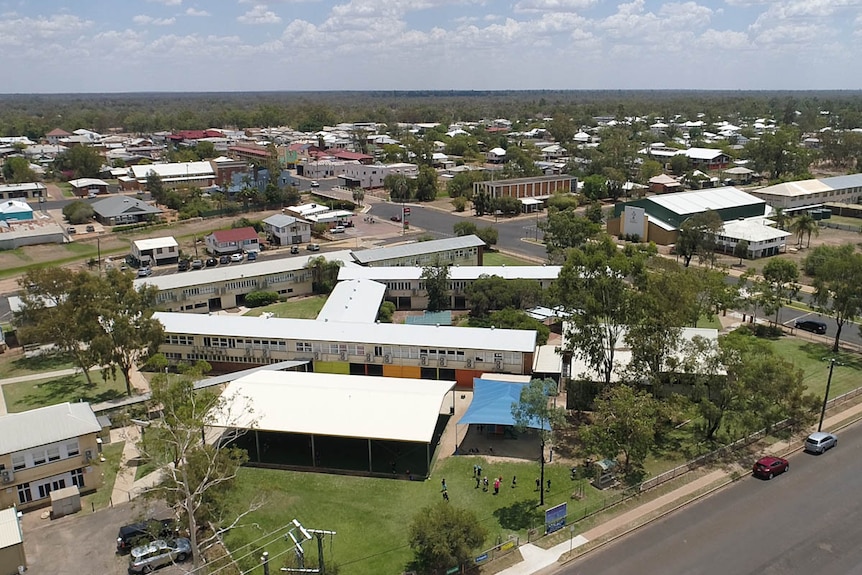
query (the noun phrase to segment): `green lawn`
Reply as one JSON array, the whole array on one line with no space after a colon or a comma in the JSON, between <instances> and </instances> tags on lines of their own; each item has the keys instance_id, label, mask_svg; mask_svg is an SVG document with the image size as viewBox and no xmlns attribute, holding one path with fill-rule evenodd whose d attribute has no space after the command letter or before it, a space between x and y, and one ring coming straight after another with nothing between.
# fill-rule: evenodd
<instances>
[{"instance_id":1,"label":"green lawn","mask_svg":"<svg viewBox=\"0 0 862 575\"><path fill-rule=\"evenodd\" d=\"M225 539L235 558L250 551L245 545L297 519L307 528L337 531L337 535L324 543L327 564L337 564L341 572L362 575L404 572L413 555L408 545L408 525L422 507L442 501L441 479L445 477L451 504L472 510L489 532L483 549L493 546L496 540L517 532L525 540L528 528L542 526L543 510L539 508L535 482L539 472L538 464L513 462L490 464L476 456L460 456L437 462L433 477L427 481L410 481L246 468L240 469L239 486L231 501L236 510L261 497L267 503L243 522L247 526L231 531ZM546 465L546 476L552 479L552 490L546 493L545 507L568 501L569 515L580 517L620 494L613 491L600 492L588 484L584 489L586 498L579 502L570 498L576 486L566 466ZM499 496L476 488L472 467L478 461L491 482L494 476L503 475L503 481ZM275 570L283 566L285 558L293 558L282 537L270 537L274 542L266 546ZM305 545L307 567L317 566L316 545L313 541ZM244 570L256 566L259 556L258 552L240 564ZM518 479L517 487L511 488L513 473Z\"/></svg>"},{"instance_id":2,"label":"green lawn","mask_svg":"<svg viewBox=\"0 0 862 575\"><path fill-rule=\"evenodd\" d=\"M257 317L266 312L274 313L274 317L285 318L310 319L315 319L324 305L326 300L326 296L313 296L309 297L296 298L285 302L281 302L267 306L252 309L245 315Z\"/></svg>"},{"instance_id":3,"label":"green lawn","mask_svg":"<svg viewBox=\"0 0 862 575\"><path fill-rule=\"evenodd\" d=\"M536 263L496 252L485 252L483 255L483 266L500 266L504 265L509 266L523 266L534 265Z\"/></svg>"},{"instance_id":4,"label":"green lawn","mask_svg":"<svg viewBox=\"0 0 862 575\"><path fill-rule=\"evenodd\" d=\"M76 366L66 355L43 355L31 358L0 355L0 379L34 374L42 372L70 369Z\"/></svg>"},{"instance_id":5,"label":"green lawn","mask_svg":"<svg viewBox=\"0 0 862 575\"><path fill-rule=\"evenodd\" d=\"M124 442L105 444L102 454L106 461L98 464L103 476L103 484L97 491L82 498L82 508L85 512L89 512L105 508L112 504L111 497L115 481L121 463Z\"/></svg>"},{"instance_id":6,"label":"green lawn","mask_svg":"<svg viewBox=\"0 0 862 575\"><path fill-rule=\"evenodd\" d=\"M120 397L125 396L125 384L123 378L119 374L116 380L110 379L103 381L101 373L92 371L93 387L89 387L84 376L80 374L40 380L8 384L3 386L3 392L5 397L7 408L10 413L16 413L40 407L67 402L87 401L93 403L101 402Z\"/></svg>"},{"instance_id":7,"label":"green lawn","mask_svg":"<svg viewBox=\"0 0 862 575\"><path fill-rule=\"evenodd\" d=\"M772 342L777 352L794 363L804 373L804 382L810 391L822 397L826 386L829 370L829 358L835 357L838 361L834 368L830 391L831 399L858 387L862 384L862 359L859 355L842 352L833 354L829 345L805 341L800 339L789 337L784 337Z\"/></svg>"}]
</instances>

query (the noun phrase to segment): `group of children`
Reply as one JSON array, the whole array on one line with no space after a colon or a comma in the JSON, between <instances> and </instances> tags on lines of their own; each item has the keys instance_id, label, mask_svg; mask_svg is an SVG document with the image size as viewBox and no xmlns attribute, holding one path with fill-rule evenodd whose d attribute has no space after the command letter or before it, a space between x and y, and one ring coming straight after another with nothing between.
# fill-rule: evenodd
<instances>
[{"instance_id":1,"label":"group of children","mask_svg":"<svg viewBox=\"0 0 862 575\"><path fill-rule=\"evenodd\" d=\"M484 492L488 492L490 483L488 477L482 474L482 469L481 465L474 465L473 474L476 484L475 488L477 489L481 486ZM498 495L503 482L503 475L493 479L493 491L494 495ZM441 490L444 501L449 501L448 489L445 477L441 481ZM536 491L541 490L541 480L536 477ZM514 489L517 485L517 477L513 475L511 486ZM547 480L547 491L551 491L551 481L549 477Z\"/></svg>"}]
</instances>

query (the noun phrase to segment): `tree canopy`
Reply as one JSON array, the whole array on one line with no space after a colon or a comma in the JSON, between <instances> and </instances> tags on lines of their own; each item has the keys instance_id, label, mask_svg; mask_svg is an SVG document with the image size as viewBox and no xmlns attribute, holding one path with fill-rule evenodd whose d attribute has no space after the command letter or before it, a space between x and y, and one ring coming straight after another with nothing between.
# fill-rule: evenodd
<instances>
[{"instance_id":1,"label":"tree canopy","mask_svg":"<svg viewBox=\"0 0 862 575\"><path fill-rule=\"evenodd\" d=\"M471 562L474 553L486 540L489 533L472 511L461 507L454 503L442 501L436 504L420 509L412 519L408 529L409 544L414 553L414 564L417 571L424 575L428 575L444 573L447 569L460 566Z\"/></svg>"}]
</instances>

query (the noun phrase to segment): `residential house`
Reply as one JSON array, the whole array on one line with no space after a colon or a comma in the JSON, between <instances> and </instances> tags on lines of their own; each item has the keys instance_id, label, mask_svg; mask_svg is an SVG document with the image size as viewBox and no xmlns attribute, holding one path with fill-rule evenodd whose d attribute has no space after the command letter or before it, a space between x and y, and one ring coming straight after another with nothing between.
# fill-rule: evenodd
<instances>
[{"instance_id":1,"label":"residential house","mask_svg":"<svg viewBox=\"0 0 862 575\"><path fill-rule=\"evenodd\" d=\"M92 206L97 220L104 225L112 225L131 224L160 219L163 213L161 209L136 198L127 196L113 196L94 202Z\"/></svg>"},{"instance_id":2,"label":"residential house","mask_svg":"<svg viewBox=\"0 0 862 575\"><path fill-rule=\"evenodd\" d=\"M227 229L216 231L206 236L205 241L207 251L214 256L229 255L236 253L260 252L260 244L257 231L253 227L249 227Z\"/></svg>"},{"instance_id":3,"label":"residential house","mask_svg":"<svg viewBox=\"0 0 862 575\"><path fill-rule=\"evenodd\" d=\"M71 136L72 134L60 128L56 128L46 134L46 139L48 144L55 145L60 144L62 140Z\"/></svg>"},{"instance_id":4,"label":"residential house","mask_svg":"<svg viewBox=\"0 0 862 575\"><path fill-rule=\"evenodd\" d=\"M173 264L178 262L179 258L179 248L178 243L172 236L167 237L151 238L132 241L131 256L143 266Z\"/></svg>"},{"instance_id":5,"label":"residential house","mask_svg":"<svg viewBox=\"0 0 862 575\"><path fill-rule=\"evenodd\" d=\"M29 183L0 184L0 200L9 199L26 199L46 196L46 186L40 182L33 182Z\"/></svg>"},{"instance_id":6,"label":"residential house","mask_svg":"<svg viewBox=\"0 0 862 575\"><path fill-rule=\"evenodd\" d=\"M158 175L164 186L168 188L180 186L210 187L214 184L216 176L215 171L211 163L207 161L195 161L197 162L164 163L136 165L129 167L129 175L119 178L120 191L133 190L142 190L146 188L147 178L152 174Z\"/></svg>"},{"instance_id":7,"label":"residential house","mask_svg":"<svg viewBox=\"0 0 862 575\"><path fill-rule=\"evenodd\" d=\"M72 192L78 197L92 197L98 195L104 195L108 193L108 184L101 179L91 178L81 178L79 179L75 179L68 182L72 188Z\"/></svg>"},{"instance_id":8,"label":"residential house","mask_svg":"<svg viewBox=\"0 0 862 575\"><path fill-rule=\"evenodd\" d=\"M660 174L649 179L649 191L659 194L678 192L682 190L682 184L676 179L666 174Z\"/></svg>"},{"instance_id":9,"label":"residential house","mask_svg":"<svg viewBox=\"0 0 862 575\"><path fill-rule=\"evenodd\" d=\"M304 220L284 214L276 214L263 219L264 230L270 242L276 245L289 245L305 243L311 241L311 224Z\"/></svg>"},{"instance_id":10,"label":"residential house","mask_svg":"<svg viewBox=\"0 0 862 575\"><path fill-rule=\"evenodd\" d=\"M99 444L97 440L101 427L89 404L82 402L69 402L0 417L0 509L16 505L21 510L49 504L51 491L76 485L81 492L92 491L102 484L102 472L94 462L98 460Z\"/></svg>"}]
</instances>

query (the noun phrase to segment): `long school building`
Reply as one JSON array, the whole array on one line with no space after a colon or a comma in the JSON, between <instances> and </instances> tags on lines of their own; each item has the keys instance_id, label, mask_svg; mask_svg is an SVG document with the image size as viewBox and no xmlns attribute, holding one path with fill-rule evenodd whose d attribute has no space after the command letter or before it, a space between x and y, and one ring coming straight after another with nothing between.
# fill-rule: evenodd
<instances>
[{"instance_id":1,"label":"long school building","mask_svg":"<svg viewBox=\"0 0 862 575\"><path fill-rule=\"evenodd\" d=\"M295 319L242 317L156 312L153 316L164 325L165 341L159 349L172 362L205 360L218 370L229 371L288 360L310 361L314 372L455 381L460 389L472 389L473 378L487 372L531 375L536 343L536 332L531 330L495 329L377 323L372 324Z\"/></svg>"}]
</instances>

